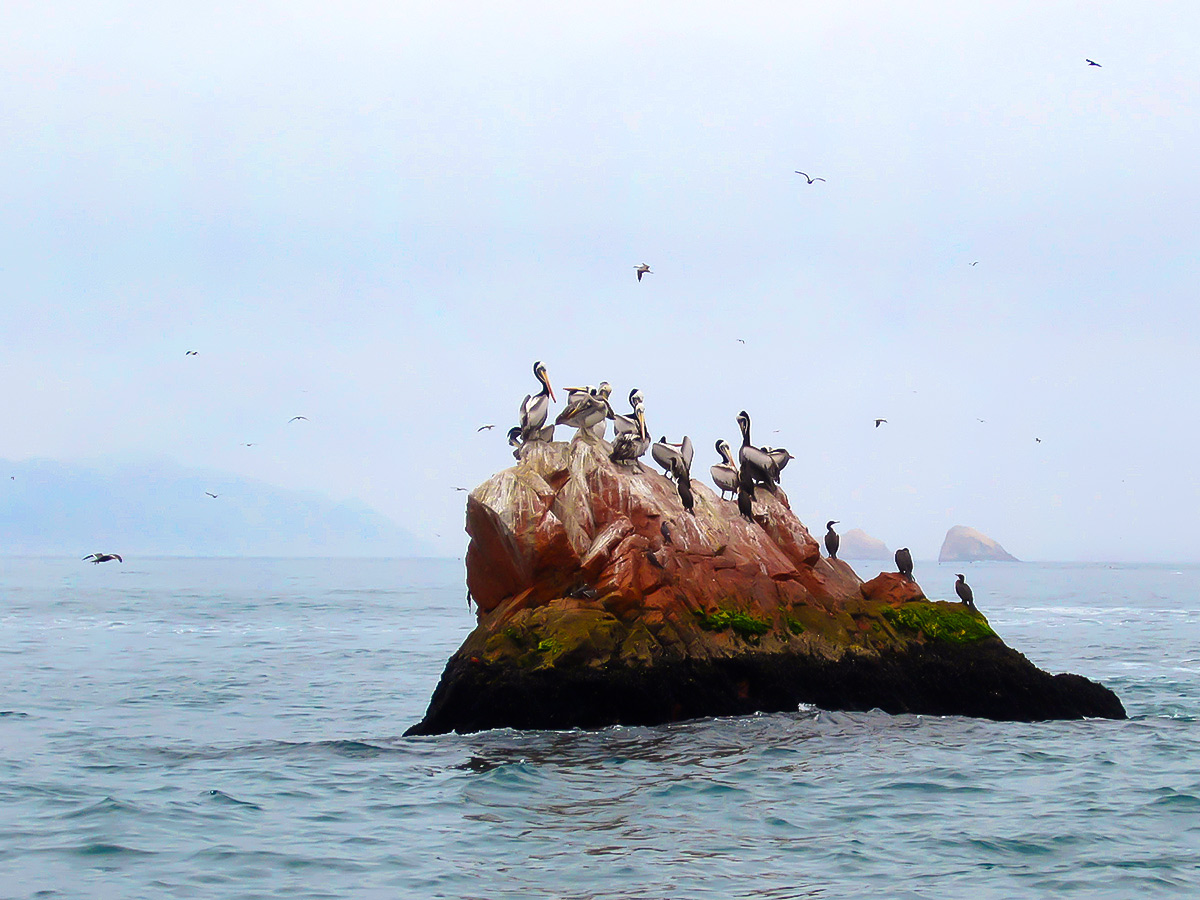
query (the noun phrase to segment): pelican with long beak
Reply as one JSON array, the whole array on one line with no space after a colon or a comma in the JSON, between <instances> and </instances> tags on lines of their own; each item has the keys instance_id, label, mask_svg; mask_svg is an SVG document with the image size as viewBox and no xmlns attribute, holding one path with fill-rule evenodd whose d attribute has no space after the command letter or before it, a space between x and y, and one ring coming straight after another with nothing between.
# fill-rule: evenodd
<instances>
[{"instance_id":1,"label":"pelican with long beak","mask_svg":"<svg viewBox=\"0 0 1200 900\"><path fill-rule=\"evenodd\" d=\"M749 493L753 496L753 483L759 483L773 493L779 480L779 465L775 458L765 451L752 445L750 435L751 420L748 413L744 410L735 417L744 438L738 457L742 482L750 487Z\"/></svg>"},{"instance_id":2,"label":"pelican with long beak","mask_svg":"<svg viewBox=\"0 0 1200 900\"><path fill-rule=\"evenodd\" d=\"M553 437L554 425L545 426L548 415L550 401L555 399L546 368L539 360L534 364L533 372L542 387L538 394L526 396L521 405L520 412L520 426L522 442L527 443L534 441L551 441Z\"/></svg>"},{"instance_id":3,"label":"pelican with long beak","mask_svg":"<svg viewBox=\"0 0 1200 900\"><path fill-rule=\"evenodd\" d=\"M636 387L630 391L629 398L631 413L627 415L617 413L609 407L609 417L613 419L614 425L614 439L624 434L636 434L639 430L636 414L637 410L644 402L641 392Z\"/></svg>"},{"instance_id":4,"label":"pelican with long beak","mask_svg":"<svg viewBox=\"0 0 1200 900\"><path fill-rule=\"evenodd\" d=\"M720 489L722 500L726 492L736 494L738 490L739 478L738 470L728 443L723 440L717 440L715 446L716 450L722 458L722 462L712 466L710 471L714 484Z\"/></svg>"},{"instance_id":5,"label":"pelican with long beak","mask_svg":"<svg viewBox=\"0 0 1200 900\"><path fill-rule=\"evenodd\" d=\"M597 425L604 425L609 411L608 398L611 393L611 386L606 382L601 382L598 388L571 389L566 407L558 416L554 424L578 428L580 433L597 437L593 429ZM602 429L598 438L603 436Z\"/></svg>"},{"instance_id":6,"label":"pelican with long beak","mask_svg":"<svg viewBox=\"0 0 1200 900\"><path fill-rule=\"evenodd\" d=\"M645 421L644 406L640 402L634 407L633 416L637 430L633 432L622 432L615 437L610 458L614 463L634 463L644 455L649 446L649 435Z\"/></svg>"}]
</instances>

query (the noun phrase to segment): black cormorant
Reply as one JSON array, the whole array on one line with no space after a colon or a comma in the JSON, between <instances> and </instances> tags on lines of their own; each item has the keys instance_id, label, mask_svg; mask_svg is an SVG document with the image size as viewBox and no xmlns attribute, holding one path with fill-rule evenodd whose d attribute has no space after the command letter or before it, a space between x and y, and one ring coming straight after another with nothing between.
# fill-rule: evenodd
<instances>
[{"instance_id":1,"label":"black cormorant","mask_svg":"<svg viewBox=\"0 0 1200 900\"><path fill-rule=\"evenodd\" d=\"M753 490L752 484L748 491L744 485L739 487L737 499L738 510L742 517L748 521L753 522L752 512Z\"/></svg>"},{"instance_id":2,"label":"black cormorant","mask_svg":"<svg viewBox=\"0 0 1200 900\"><path fill-rule=\"evenodd\" d=\"M913 563L912 557L908 548L899 548L895 554L895 561L899 572L907 580L912 581Z\"/></svg>"},{"instance_id":3,"label":"black cormorant","mask_svg":"<svg viewBox=\"0 0 1200 900\"><path fill-rule=\"evenodd\" d=\"M955 589L957 594L963 603L973 610L976 609L973 598L973 592L971 588L966 582L963 574L957 574L956 577Z\"/></svg>"},{"instance_id":4,"label":"black cormorant","mask_svg":"<svg viewBox=\"0 0 1200 900\"><path fill-rule=\"evenodd\" d=\"M833 530L832 526L840 522L837 520L830 520L827 524L827 530L824 541L829 557L835 560L837 559L837 553L840 543L840 536Z\"/></svg>"}]
</instances>

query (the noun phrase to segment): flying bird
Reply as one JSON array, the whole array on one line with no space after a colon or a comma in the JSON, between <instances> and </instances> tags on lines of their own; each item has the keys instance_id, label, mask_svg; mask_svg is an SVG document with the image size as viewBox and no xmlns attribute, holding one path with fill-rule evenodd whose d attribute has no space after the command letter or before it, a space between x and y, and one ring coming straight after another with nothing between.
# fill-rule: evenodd
<instances>
[{"instance_id":1,"label":"flying bird","mask_svg":"<svg viewBox=\"0 0 1200 900\"><path fill-rule=\"evenodd\" d=\"M122 558L119 554L99 553L94 553L82 559L88 561L98 564L115 560L124 563Z\"/></svg>"},{"instance_id":2,"label":"flying bird","mask_svg":"<svg viewBox=\"0 0 1200 900\"><path fill-rule=\"evenodd\" d=\"M876 429L882 424L886 423L888 419L882 418L876 418L874 421Z\"/></svg>"},{"instance_id":3,"label":"flying bird","mask_svg":"<svg viewBox=\"0 0 1200 900\"><path fill-rule=\"evenodd\" d=\"M466 492L469 490L468 489L464 487L460 487L456 486L454 489L457 491L462 492Z\"/></svg>"},{"instance_id":4,"label":"flying bird","mask_svg":"<svg viewBox=\"0 0 1200 900\"><path fill-rule=\"evenodd\" d=\"M308 421L307 416L295 416L288 420L288 424L295 421L301 420Z\"/></svg>"},{"instance_id":5,"label":"flying bird","mask_svg":"<svg viewBox=\"0 0 1200 900\"><path fill-rule=\"evenodd\" d=\"M1043 442L1042 441L1040 437L1039 438L1035 438L1035 442L1039 443Z\"/></svg>"},{"instance_id":6,"label":"flying bird","mask_svg":"<svg viewBox=\"0 0 1200 900\"><path fill-rule=\"evenodd\" d=\"M189 350L185 352L185 356L189 356L198 355L198 351L193 350Z\"/></svg>"},{"instance_id":7,"label":"flying bird","mask_svg":"<svg viewBox=\"0 0 1200 900\"><path fill-rule=\"evenodd\" d=\"M1085 59L1085 62L1090 66L1101 67L1101 65L1089 59Z\"/></svg>"},{"instance_id":8,"label":"flying bird","mask_svg":"<svg viewBox=\"0 0 1200 900\"><path fill-rule=\"evenodd\" d=\"M810 176L803 172L796 170L796 174L800 174L806 178L808 184L812 184L816 181L826 182L826 179L819 177L814 178Z\"/></svg>"},{"instance_id":9,"label":"flying bird","mask_svg":"<svg viewBox=\"0 0 1200 900\"><path fill-rule=\"evenodd\" d=\"M253 443L243 443L242 446L247 447L252 447L256 445Z\"/></svg>"},{"instance_id":10,"label":"flying bird","mask_svg":"<svg viewBox=\"0 0 1200 900\"><path fill-rule=\"evenodd\" d=\"M639 282L641 281L644 274L654 274L648 264L643 263L634 267L637 273L637 277Z\"/></svg>"},{"instance_id":11,"label":"flying bird","mask_svg":"<svg viewBox=\"0 0 1200 900\"><path fill-rule=\"evenodd\" d=\"M219 495L216 494L211 492L205 491L205 494L211 498L217 498Z\"/></svg>"},{"instance_id":12,"label":"flying bird","mask_svg":"<svg viewBox=\"0 0 1200 900\"><path fill-rule=\"evenodd\" d=\"M746 343L744 339L737 339L739 343L744 345Z\"/></svg>"},{"instance_id":13,"label":"flying bird","mask_svg":"<svg viewBox=\"0 0 1200 900\"><path fill-rule=\"evenodd\" d=\"M495 425L493 424L486 424L477 428L477 433L486 430L494 429Z\"/></svg>"},{"instance_id":14,"label":"flying bird","mask_svg":"<svg viewBox=\"0 0 1200 900\"><path fill-rule=\"evenodd\" d=\"M978 265L978 261L974 261L969 264L970 266L974 266Z\"/></svg>"}]
</instances>

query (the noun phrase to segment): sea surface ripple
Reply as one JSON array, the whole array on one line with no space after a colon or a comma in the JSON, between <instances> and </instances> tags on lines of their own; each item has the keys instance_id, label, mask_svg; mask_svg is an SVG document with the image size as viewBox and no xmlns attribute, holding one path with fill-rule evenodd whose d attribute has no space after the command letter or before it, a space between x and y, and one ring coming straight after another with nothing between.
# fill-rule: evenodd
<instances>
[{"instance_id":1,"label":"sea surface ripple","mask_svg":"<svg viewBox=\"0 0 1200 900\"><path fill-rule=\"evenodd\" d=\"M401 733L421 716L444 665L472 625L458 561L153 559L91 567L73 560L0 558L0 897L11 898L648 898L1194 897L1200 889L1200 566L977 565L968 574L981 607L1001 635L1038 665L1102 680L1122 697L1131 719L1031 724L816 710L593 732L512 732L407 739ZM951 596L952 568L924 562L915 572L931 596Z\"/></svg>"}]
</instances>

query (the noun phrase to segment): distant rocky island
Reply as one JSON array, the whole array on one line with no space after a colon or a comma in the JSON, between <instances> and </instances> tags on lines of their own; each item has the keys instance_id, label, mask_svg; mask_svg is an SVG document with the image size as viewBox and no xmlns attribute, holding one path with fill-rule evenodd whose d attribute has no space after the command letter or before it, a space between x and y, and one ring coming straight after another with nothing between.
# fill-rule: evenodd
<instances>
[{"instance_id":1,"label":"distant rocky island","mask_svg":"<svg viewBox=\"0 0 1200 900\"><path fill-rule=\"evenodd\" d=\"M957 525L949 529L940 550L938 560L940 562L1007 561L1015 562L1019 561L1005 550L999 543L975 529L967 526Z\"/></svg>"},{"instance_id":2,"label":"distant rocky island","mask_svg":"<svg viewBox=\"0 0 1200 900\"><path fill-rule=\"evenodd\" d=\"M855 528L848 530L841 535L841 541L838 555L847 559L862 560L892 560L892 553L883 541L871 536L861 529Z\"/></svg>"},{"instance_id":3,"label":"distant rocky island","mask_svg":"<svg viewBox=\"0 0 1200 900\"><path fill-rule=\"evenodd\" d=\"M690 482L693 511L686 510L675 484L643 465L613 463L610 443L579 437L570 442L530 441L519 449L520 461L471 491L467 501L467 583L479 623L449 660L423 720L408 730L417 735L501 728L558 729L657 724L697 717L794 710L802 702L826 708L1026 720L1126 716L1119 699L1108 688L1073 674L1049 675L1002 642L981 612L960 603L928 600L918 583L888 571L864 583L846 561L828 559L791 509L783 489L757 489L747 517L697 480Z\"/></svg>"}]
</instances>

